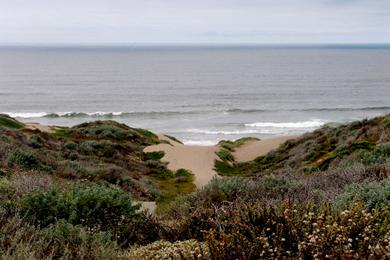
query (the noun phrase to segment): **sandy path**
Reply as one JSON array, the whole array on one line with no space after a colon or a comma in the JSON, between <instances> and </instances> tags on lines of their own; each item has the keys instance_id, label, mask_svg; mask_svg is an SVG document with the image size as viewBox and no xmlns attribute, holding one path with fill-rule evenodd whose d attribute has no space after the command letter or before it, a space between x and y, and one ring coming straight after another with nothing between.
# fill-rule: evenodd
<instances>
[{"instance_id":1,"label":"sandy path","mask_svg":"<svg viewBox=\"0 0 390 260\"><path fill-rule=\"evenodd\" d=\"M245 162L253 160L258 157L266 154L270 151L279 147L279 145L290 139L296 138L293 136L281 136L283 137L278 137L269 139L259 140L255 140L249 141L236 149L236 150L233 154L234 157L236 162Z\"/></svg>"},{"instance_id":2,"label":"sandy path","mask_svg":"<svg viewBox=\"0 0 390 260\"><path fill-rule=\"evenodd\" d=\"M42 132L48 132L46 133L52 132L52 127L46 125L42 125L38 123L26 123L24 128L26 129L33 130L38 130Z\"/></svg>"},{"instance_id":3,"label":"sandy path","mask_svg":"<svg viewBox=\"0 0 390 260\"><path fill-rule=\"evenodd\" d=\"M217 173L213 170L214 166L214 161L217 157L215 153L219 148L216 146L191 146L185 145L175 142L164 136L158 136L163 140L167 140L172 144L160 144L146 147L144 151L146 152L159 151L164 151L165 155L162 160L168 162L168 168L174 171L183 168L191 171L195 176L195 183L197 187L201 187L207 184Z\"/></svg>"}]
</instances>

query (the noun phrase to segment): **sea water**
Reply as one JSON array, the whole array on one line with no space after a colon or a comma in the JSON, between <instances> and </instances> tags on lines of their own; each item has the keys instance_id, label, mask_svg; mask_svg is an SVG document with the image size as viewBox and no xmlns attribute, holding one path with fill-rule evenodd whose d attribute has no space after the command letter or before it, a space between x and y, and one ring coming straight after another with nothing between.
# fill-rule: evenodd
<instances>
[{"instance_id":1,"label":"sea water","mask_svg":"<svg viewBox=\"0 0 390 260\"><path fill-rule=\"evenodd\" d=\"M294 135L313 130L327 123L341 123L390 113L390 46L343 46L332 45L328 46L145 46L89 47L0 47L0 113L5 113L26 122L39 122L45 124L70 126L87 121L111 119L125 123L133 127L140 127L174 136L189 144L202 145L213 144L222 139L235 139L245 136L265 138L281 135Z\"/></svg>"}]
</instances>

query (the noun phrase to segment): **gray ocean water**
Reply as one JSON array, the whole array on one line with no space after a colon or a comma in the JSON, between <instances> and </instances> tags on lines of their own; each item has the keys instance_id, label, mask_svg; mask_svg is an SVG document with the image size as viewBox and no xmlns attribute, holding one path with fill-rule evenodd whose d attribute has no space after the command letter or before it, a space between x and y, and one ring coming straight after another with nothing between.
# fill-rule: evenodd
<instances>
[{"instance_id":1,"label":"gray ocean water","mask_svg":"<svg viewBox=\"0 0 390 260\"><path fill-rule=\"evenodd\" d=\"M214 143L221 139L236 139L246 135L264 138L280 135L300 134L330 122L345 122L390 113L390 46L345 46L257 47L253 46L239 47L207 46L189 47L145 47L78 47L55 48L5 47L0 48L0 113L7 113L23 121L70 126L82 122L100 119L113 119L135 127L140 127L175 136L187 143L203 145Z\"/></svg>"}]
</instances>

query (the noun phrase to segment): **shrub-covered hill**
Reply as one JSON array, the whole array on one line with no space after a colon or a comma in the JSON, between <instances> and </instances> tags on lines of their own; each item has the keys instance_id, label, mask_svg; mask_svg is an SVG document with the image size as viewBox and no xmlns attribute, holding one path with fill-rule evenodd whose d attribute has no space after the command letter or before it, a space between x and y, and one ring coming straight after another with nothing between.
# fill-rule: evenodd
<instances>
[{"instance_id":1,"label":"shrub-covered hill","mask_svg":"<svg viewBox=\"0 0 390 260\"><path fill-rule=\"evenodd\" d=\"M229 177L217 177L201 189L193 190L192 176L183 169L171 173L159 160L164 154L160 152L142 153L144 145L158 142L157 137L146 131L132 128L110 121L88 123L69 128L53 128L48 132L36 131L9 117L0 115L0 259L197 259L390 259L390 128L389 115L333 128L328 126L285 143L278 149L251 162L237 164L229 153L242 142L222 142L225 152L217 154L224 164L220 169L228 170ZM140 210L134 200L157 198L163 206L154 217Z\"/></svg>"},{"instance_id":2,"label":"shrub-covered hill","mask_svg":"<svg viewBox=\"0 0 390 260\"><path fill-rule=\"evenodd\" d=\"M325 126L315 131L303 135L295 139L287 141L278 148L263 156L257 158L253 161L247 163L237 164L232 164L234 166L216 167L223 170L219 173L229 175L238 174L276 172L303 172L307 173L327 170L352 160L360 160L368 164L370 160L385 160L389 155L390 151L387 145L390 141L390 115L388 115L368 120L358 121L335 127L329 126Z\"/></svg>"},{"instance_id":3,"label":"shrub-covered hill","mask_svg":"<svg viewBox=\"0 0 390 260\"><path fill-rule=\"evenodd\" d=\"M166 168L165 164L161 163L158 156L142 153L145 146L158 143L159 139L156 135L146 130L133 128L113 121L100 121L85 123L69 128L53 128L48 132L43 132L39 130L32 130L16 120L5 115L0 115L0 173L11 173L15 171L32 171L48 174L63 180L86 180L94 182L114 184L131 193L138 200L156 200L173 191L164 190L163 184L167 182L174 182L178 178ZM177 186L182 186L187 190L192 191L193 184L190 175L186 181L180 178L181 182ZM180 187L176 190L180 193Z\"/></svg>"}]
</instances>

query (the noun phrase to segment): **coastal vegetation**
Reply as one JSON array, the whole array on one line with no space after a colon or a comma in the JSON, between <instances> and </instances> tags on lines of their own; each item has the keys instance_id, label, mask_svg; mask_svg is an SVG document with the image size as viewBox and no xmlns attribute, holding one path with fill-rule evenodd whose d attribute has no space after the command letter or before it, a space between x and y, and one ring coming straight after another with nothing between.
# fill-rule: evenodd
<instances>
[{"instance_id":1,"label":"coastal vegetation","mask_svg":"<svg viewBox=\"0 0 390 260\"><path fill-rule=\"evenodd\" d=\"M19 122L7 116L0 116L0 259L332 259L336 258L359 259L390 258L390 115L333 127L328 125L315 131L285 142L278 148L249 162L236 162L232 152L248 140L221 141L215 168L219 174L206 186L196 189L192 173L184 169L170 171L162 160L164 152L143 153L143 148L160 142L157 136L147 130L137 129L112 121L98 121L67 128L55 128L50 132L29 129ZM158 206L155 215L140 209L142 201L156 201Z\"/></svg>"}]
</instances>

